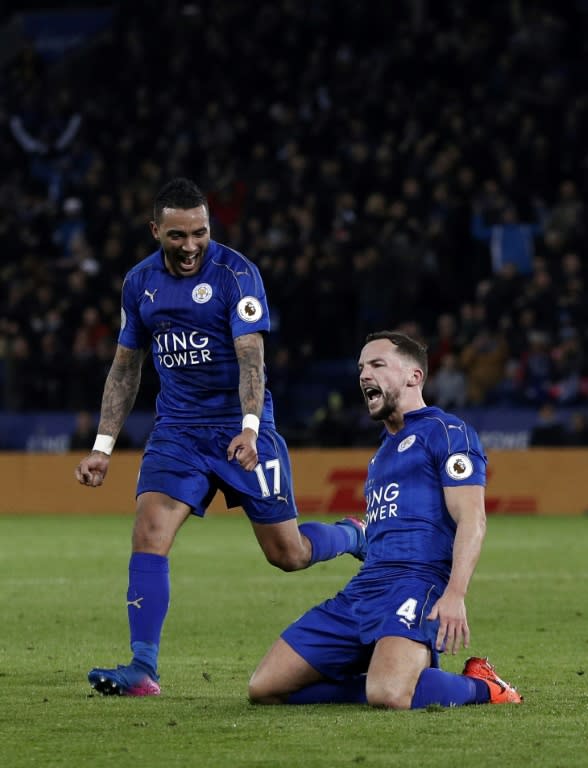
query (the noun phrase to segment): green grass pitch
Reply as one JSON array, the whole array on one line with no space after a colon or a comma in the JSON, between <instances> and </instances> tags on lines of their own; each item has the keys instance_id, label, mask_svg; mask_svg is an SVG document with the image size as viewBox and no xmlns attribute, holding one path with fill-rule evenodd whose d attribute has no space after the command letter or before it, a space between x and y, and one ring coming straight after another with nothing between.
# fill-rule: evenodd
<instances>
[{"instance_id":1,"label":"green grass pitch","mask_svg":"<svg viewBox=\"0 0 588 768\"><path fill-rule=\"evenodd\" d=\"M588 571L586 518L490 518L484 551L467 599L472 638L470 650L444 660L444 668L459 672L467 655L488 655L500 674L517 685L525 697L523 706L487 706L396 712L357 706L253 707L246 700L247 679L260 657L282 628L313 603L333 593L355 572L358 563L348 555L300 573L284 574L266 563L245 518L212 516L204 520L190 519L180 532L172 556L172 601L164 633L160 662L162 696L144 699L95 696L85 680L88 668L129 662L126 617L126 575L132 519L128 517L0 517L0 570L2 602L0 638L0 762L7 768L30 766L186 766L234 768L360 767L541 766L568 768L588 765Z\"/></svg>"}]
</instances>

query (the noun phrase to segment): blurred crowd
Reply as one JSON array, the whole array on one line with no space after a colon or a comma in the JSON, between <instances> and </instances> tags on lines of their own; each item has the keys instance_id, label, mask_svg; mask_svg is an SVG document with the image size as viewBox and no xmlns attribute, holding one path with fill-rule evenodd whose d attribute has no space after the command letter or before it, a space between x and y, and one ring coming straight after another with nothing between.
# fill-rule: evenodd
<instances>
[{"instance_id":1,"label":"blurred crowd","mask_svg":"<svg viewBox=\"0 0 588 768\"><path fill-rule=\"evenodd\" d=\"M429 343L432 364L425 400L451 410L470 405L526 406L588 404L588 328L586 200L588 189L588 96L586 91L588 2L456 2L335 0L260 0L254 12L240 1L155 3L115 2L112 33L64 60L48 63L28 46L0 69L0 409L11 410L96 410L118 335L120 286L125 272L154 249L148 229L153 197L160 185L176 174L192 177L208 193L214 238L242 251L263 270L274 327L267 346L268 372L280 426L323 444L337 435L351 443L361 430L361 408L354 424L348 415L359 403L354 361L367 331L399 327ZM158 384L148 362L136 408L151 409ZM318 408L309 411L309 390L317 393ZM351 373L341 379L341 360Z\"/></svg>"}]
</instances>

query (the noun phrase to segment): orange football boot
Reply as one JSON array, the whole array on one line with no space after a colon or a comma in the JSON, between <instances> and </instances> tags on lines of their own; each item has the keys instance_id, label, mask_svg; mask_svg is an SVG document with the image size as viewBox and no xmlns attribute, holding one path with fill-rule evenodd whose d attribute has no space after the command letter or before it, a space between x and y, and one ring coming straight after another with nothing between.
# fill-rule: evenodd
<instances>
[{"instance_id":1,"label":"orange football boot","mask_svg":"<svg viewBox=\"0 0 588 768\"><path fill-rule=\"evenodd\" d=\"M500 704L511 703L518 704L522 703L523 698L514 687L500 678L496 673L495 667L489 663L488 658L473 657L469 657L466 662L462 674L466 676L483 680L488 686L490 694L490 704Z\"/></svg>"}]
</instances>

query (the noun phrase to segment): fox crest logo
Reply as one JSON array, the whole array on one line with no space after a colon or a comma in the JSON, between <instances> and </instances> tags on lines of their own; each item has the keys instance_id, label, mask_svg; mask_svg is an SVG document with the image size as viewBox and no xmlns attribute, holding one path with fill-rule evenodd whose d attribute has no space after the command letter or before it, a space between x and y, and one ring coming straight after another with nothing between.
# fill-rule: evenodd
<instances>
[{"instance_id":1,"label":"fox crest logo","mask_svg":"<svg viewBox=\"0 0 588 768\"><path fill-rule=\"evenodd\" d=\"M405 438L398 446L397 451L399 452L403 452L409 449L414 444L417 436L413 434Z\"/></svg>"},{"instance_id":2,"label":"fox crest logo","mask_svg":"<svg viewBox=\"0 0 588 768\"><path fill-rule=\"evenodd\" d=\"M445 466L445 470L450 477L455 480L463 480L469 478L473 472L473 465L471 459L465 454L458 453L450 456L447 460Z\"/></svg>"},{"instance_id":3,"label":"fox crest logo","mask_svg":"<svg viewBox=\"0 0 588 768\"><path fill-rule=\"evenodd\" d=\"M211 299L212 295L212 287L207 283L200 283L193 288L192 294L192 298L195 303L203 304L207 302Z\"/></svg>"}]
</instances>

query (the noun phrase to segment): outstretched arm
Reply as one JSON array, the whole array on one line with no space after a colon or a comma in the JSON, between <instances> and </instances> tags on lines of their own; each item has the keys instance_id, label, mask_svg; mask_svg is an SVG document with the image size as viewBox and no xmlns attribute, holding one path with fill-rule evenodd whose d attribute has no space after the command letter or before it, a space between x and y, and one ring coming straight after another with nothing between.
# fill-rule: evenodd
<instances>
[{"instance_id":1,"label":"outstretched arm","mask_svg":"<svg viewBox=\"0 0 588 768\"><path fill-rule=\"evenodd\" d=\"M448 511L457 524L453 550L453 559L450 577L446 588L443 594L433 607L427 618L440 620L436 646L439 651L443 648L452 653L456 653L462 643L467 648L469 644L470 635L465 606L465 597L480 554L486 528L484 497L484 487L472 486L449 487L443 488Z\"/></svg>"},{"instance_id":2,"label":"outstretched arm","mask_svg":"<svg viewBox=\"0 0 588 768\"><path fill-rule=\"evenodd\" d=\"M258 425L262 411L265 391L264 374L264 341L261 333L254 333L237 337L234 341L235 349L240 368L239 383L239 394L244 421L243 429L239 435L235 436L228 447L227 456L229 461L236 457L243 469L250 471L254 469L258 462L258 458L256 445L257 433L256 424ZM255 418L247 420L249 415ZM247 426L248 421L254 426Z\"/></svg>"},{"instance_id":3,"label":"outstretched arm","mask_svg":"<svg viewBox=\"0 0 588 768\"><path fill-rule=\"evenodd\" d=\"M106 380L102 399L101 414L97 434L111 437L114 443L135 402L141 379L141 370L146 351L131 349L118 345L115 356ZM110 455L94 448L91 453L81 461L75 471L76 478L82 484L95 487L102 484L107 473Z\"/></svg>"}]
</instances>

